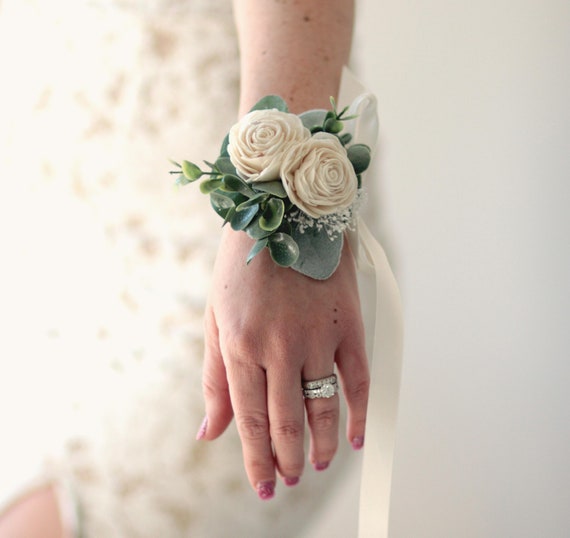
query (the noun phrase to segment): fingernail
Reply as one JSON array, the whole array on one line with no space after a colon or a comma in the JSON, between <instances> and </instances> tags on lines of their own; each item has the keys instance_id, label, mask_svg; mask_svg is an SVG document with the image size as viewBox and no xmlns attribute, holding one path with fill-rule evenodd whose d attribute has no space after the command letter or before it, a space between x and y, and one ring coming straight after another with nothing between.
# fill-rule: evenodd
<instances>
[{"instance_id":1,"label":"fingernail","mask_svg":"<svg viewBox=\"0 0 570 538\"><path fill-rule=\"evenodd\" d=\"M354 450L359 450L363 447L364 443L364 436L357 436L353 438L351 443Z\"/></svg>"},{"instance_id":2,"label":"fingernail","mask_svg":"<svg viewBox=\"0 0 570 538\"><path fill-rule=\"evenodd\" d=\"M196 436L196 440L200 440L204 438L206 434L208 422L208 420L207 415L204 419Z\"/></svg>"},{"instance_id":3,"label":"fingernail","mask_svg":"<svg viewBox=\"0 0 570 538\"><path fill-rule=\"evenodd\" d=\"M317 462L313 464L316 471L322 471L328 468L329 466L329 462Z\"/></svg>"},{"instance_id":4,"label":"fingernail","mask_svg":"<svg viewBox=\"0 0 570 538\"><path fill-rule=\"evenodd\" d=\"M299 477L285 477L284 480L285 485L288 486L293 486L299 483L300 479Z\"/></svg>"},{"instance_id":5,"label":"fingernail","mask_svg":"<svg viewBox=\"0 0 570 538\"><path fill-rule=\"evenodd\" d=\"M262 481L257 484L257 493L260 499L265 500L270 500L274 495L275 482L271 481Z\"/></svg>"}]
</instances>

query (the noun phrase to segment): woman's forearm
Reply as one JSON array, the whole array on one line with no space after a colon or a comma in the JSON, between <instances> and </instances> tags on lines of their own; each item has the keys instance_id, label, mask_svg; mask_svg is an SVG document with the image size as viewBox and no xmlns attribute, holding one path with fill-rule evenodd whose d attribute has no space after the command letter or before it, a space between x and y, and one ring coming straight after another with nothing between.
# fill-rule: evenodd
<instances>
[{"instance_id":1,"label":"woman's forearm","mask_svg":"<svg viewBox=\"0 0 570 538\"><path fill-rule=\"evenodd\" d=\"M256 101L265 95L276 94L285 99L294 114L312 108L329 108L329 96L337 96L342 67L348 60L351 45L355 0L234 0L234 9L239 38L241 65L241 78L240 115L246 113Z\"/></svg>"}]
</instances>

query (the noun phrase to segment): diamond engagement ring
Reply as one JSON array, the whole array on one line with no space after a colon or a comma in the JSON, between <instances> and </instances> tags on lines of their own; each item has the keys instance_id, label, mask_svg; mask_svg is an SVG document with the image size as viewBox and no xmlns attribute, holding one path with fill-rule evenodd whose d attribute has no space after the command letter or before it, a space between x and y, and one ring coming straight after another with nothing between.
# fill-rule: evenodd
<instances>
[{"instance_id":1,"label":"diamond engagement ring","mask_svg":"<svg viewBox=\"0 0 570 538\"><path fill-rule=\"evenodd\" d=\"M337 382L337 376L335 374L320 379L309 381L304 381L302 384L303 394L304 398L310 399L323 398L329 398L337 394L339 388Z\"/></svg>"}]
</instances>

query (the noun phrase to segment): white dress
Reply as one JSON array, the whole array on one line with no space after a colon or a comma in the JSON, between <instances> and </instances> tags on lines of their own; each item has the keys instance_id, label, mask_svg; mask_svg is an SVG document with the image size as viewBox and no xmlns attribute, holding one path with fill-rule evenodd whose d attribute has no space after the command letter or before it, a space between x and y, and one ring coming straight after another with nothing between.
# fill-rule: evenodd
<instances>
[{"instance_id":1,"label":"white dress","mask_svg":"<svg viewBox=\"0 0 570 538\"><path fill-rule=\"evenodd\" d=\"M344 505L347 516L337 510L336 517L344 520L348 537L356 527L357 490L341 474L358 465L359 455L343 448L329 471L317 473L308 465L299 487L288 489L279 484L275 500L260 502L246 480L235 426L212 444L194 441L204 412L200 382L203 341L202 319L220 223L197 188L174 189L168 158L198 160L216 156L219 143L236 117L239 75L234 25L229 1L121 0L74 1L4 0L0 4L0 58L1 80L0 168L5 190L2 199L2 240L6 255L2 313L7 336L1 345L3 379L0 386L3 422L11 432L0 465L5 487L33 469L32 463L47 453L50 472L72 493L83 537L96 538L267 536L299 536L326 506L328 494L348 487Z\"/></svg>"}]
</instances>

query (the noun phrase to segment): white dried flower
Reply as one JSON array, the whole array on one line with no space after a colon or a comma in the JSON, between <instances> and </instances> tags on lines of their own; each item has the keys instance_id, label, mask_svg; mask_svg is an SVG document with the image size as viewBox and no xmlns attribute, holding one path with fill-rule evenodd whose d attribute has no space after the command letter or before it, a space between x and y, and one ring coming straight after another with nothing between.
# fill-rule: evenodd
<instances>
[{"instance_id":1,"label":"white dried flower","mask_svg":"<svg viewBox=\"0 0 570 538\"><path fill-rule=\"evenodd\" d=\"M358 187L358 183L354 169L347 156L347 152L336 136L326 133L318 133L302 143L291 144L283 156L280 173L283 185L292 203L308 215L317 218L334 213L338 213L351 206L354 201Z\"/></svg>"},{"instance_id":2,"label":"white dried flower","mask_svg":"<svg viewBox=\"0 0 570 538\"><path fill-rule=\"evenodd\" d=\"M305 127L298 116L275 109L253 111L247 114L230 129L229 136L228 152L231 160L240 176L250 182L270 181L279 179L279 173L284 151L293 143L301 142L310 139L310 131Z\"/></svg>"}]
</instances>

